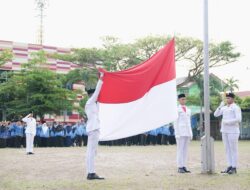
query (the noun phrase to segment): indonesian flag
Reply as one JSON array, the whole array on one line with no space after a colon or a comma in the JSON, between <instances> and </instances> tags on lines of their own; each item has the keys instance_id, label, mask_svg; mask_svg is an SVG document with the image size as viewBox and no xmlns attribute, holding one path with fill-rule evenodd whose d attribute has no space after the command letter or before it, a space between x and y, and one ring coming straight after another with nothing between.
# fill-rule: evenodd
<instances>
[{"instance_id":1,"label":"indonesian flag","mask_svg":"<svg viewBox=\"0 0 250 190\"><path fill-rule=\"evenodd\" d=\"M141 134L174 121L177 117L176 87L175 54L174 39L149 59L142 63L126 70L114 72L101 71L105 72L103 80L103 85L98 99L99 105L100 133L100 140L102 141L113 140Z\"/></svg>"}]
</instances>

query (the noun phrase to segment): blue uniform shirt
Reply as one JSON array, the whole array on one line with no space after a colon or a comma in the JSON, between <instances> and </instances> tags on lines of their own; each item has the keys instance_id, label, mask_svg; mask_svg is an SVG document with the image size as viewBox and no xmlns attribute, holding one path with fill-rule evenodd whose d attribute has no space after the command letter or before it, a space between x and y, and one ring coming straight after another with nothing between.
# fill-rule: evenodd
<instances>
[{"instance_id":1,"label":"blue uniform shirt","mask_svg":"<svg viewBox=\"0 0 250 190\"><path fill-rule=\"evenodd\" d=\"M66 126L65 129L65 135L67 136L71 136L73 131L72 130L72 126Z\"/></svg>"},{"instance_id":2,"label":"blue uniform shirt","mask_svg":"<svg viewBox=\"0 0 250 190\"><path fill-rule=\"evenodd\" d=\"M0 132L1 136L0 138L5 139L9 138L10 137L10 133L8 128L6 127L2 127Z\"/></svg>"},{"instance_id":3,"label":"blue uniform shirt","mask_svg":"<svg viewBox=\"0 0 250 190\"><path fill-rule=\"evenodd\" d=\"M162 131L162 127L160 127L156 129L156 133L157 135L162 134L161 131Z\"/></svg>"},{"instance_id":4,"label":"blue uniform shirt","mask_svg":"<svg viewBox=\"0 0 250 190\"><path fill-rule=\"evenodd\" d=\"M84 136L88 136L86 128L86 124L82 124L83 126L83 134Z\"/></svg>"},{"instance_id":5,"label":"blue uniform shirt","mask_svg":"<svg viewBox=\"0 0 250 190\"><path fill-rule=\"evenodd\" d=\"M55 129L52 127L49 128L50 137L55 137Z\"/></svg>"},{"instance_id":6,"label":"blue uniform shirt","mask_svg":"<svg viewBox=\"0 0 250 190\"><path fill-rule=\"evenodd\" d=\"M162 127L161 134L165 135L170 136L169 126L167 125L166 125Z\"/></svg>"},{"instance_id":7,"label":"blue uniform shirt","mask_svg":"<svg viewBox=\"0 0 250 190\"><path fill-rule=\"evenodd\" d=\"M82 125L76 125L76 135L82 136L84 133L84 126Z\"/></svg>"},{"instance_id":8,"label":"blue uniform shirt","mask_svg":"<svg viewBox=\"0 0 250 190\"><path fill-rule=\"evenodd\" d=\"M23 137L24 135L24 127L21 125L15 125L15 135L18 136Z\"/></svg>"},{"instance_id":9,"label":"blue uniform shirt","mask_svg":"<svg viewBox=\"0 0 250 190\"><path fill-rule=\"evenodd\" d=\"M63 128L62 127L59 131L58 128L55 133L55 136L59 136L64 137L65 136L65 132ZM60 125L60 127L61 127L61 126Z\"/></svg>"},{"instance_id":10,"label":"blue uniform shirt","mask_svg":"<svg viewBox=\"0 0 250 190\"><path fill-rule=\"evenodd\" d=\"M17 136L16 135L15 130L15 127L16 129L15 124L10 124L9 127L10 136L13 137Z\"/></svg>"},{"instance_id":11,"label":"blue uniform shirt","mask_svg":"<svg viewBox=\"0 0 250 190\"><path fill-rule=\"evenodd\" d=\"M148 134L153 136L157 136L157 130L155 129L150 131L149 130Z\"/></svg>"},{"instance_id":12,"label":"blue uniform shirt","mask_svg":"<svg viewBox=\"0 0 250 190\"><path fill-rule=\"evenodd\" d=\"M71 139L74 139L76 135L76 129L73 125L71 135Z\"/></svg>"},{"instance_id":13,"label":"blue uniform shirt","mask_svg":"<svg viewBox=\"0 0 250 190\"><path fill-rule=\"evenodd\" d=\"M36 136L40 137L41 133L41 129L42 125L38 124L40 125L37 125L36 130Z\"/></svg>"}]
</instances>

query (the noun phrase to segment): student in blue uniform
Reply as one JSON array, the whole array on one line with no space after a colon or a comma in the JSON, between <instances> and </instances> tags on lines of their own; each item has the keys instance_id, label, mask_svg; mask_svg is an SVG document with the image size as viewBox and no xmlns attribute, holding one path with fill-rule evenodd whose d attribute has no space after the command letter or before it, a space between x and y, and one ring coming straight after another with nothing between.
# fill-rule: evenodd
<instances>
[{"instance_id":1,"label":"student in blue uniform","mask_svg":"<svg viewBox=\"0 0 250 190\"><path fill-rule=\"evenodd\" d=\"M83 132L82 136L83 142L83 146L87 146L88 136L86 129L86 124L83 120L81 123L82 126L83 124Z\"/></svg>"},{"instance_id":2,"label":"student in blue uniform","mask_svg":"<svg viewBox=\"0 0 250 190\"><path fill-rule=\"evenodd\" d=\"M7 145L6 141L7 137L8 129L6 126L5 122L1 122L0 125L0 148L4 148L7 146L6 143Z\"/></svg>"},{"instance_id":3,"label":"student in blue uniform","mask_svg":"<svg viewBox=\"0 0 250 190\"><path fill-rule=\"evenodd\" d=\"M157 130L155 129L148 132L147 140L147 144L152 145L156 145L157 135Z\"/></svg>"},{"instance_id":4,"label":"student in blue uniform","mask_svg":"<svg viewBox=\"0 0 250 190\"><path fill-rule=\"evenodd\" d=\"M76 142L77 146L81 146L80 147L82 146L83 139L82 135L83 137L84 130L84 126L82 125L78 122L76 125L76 132L75 130L76 136Z\"/></svg>"},{"instance_id":5,"label":"student in blue uniform","mask_svg":"<svg viewBox=\"0 0 250 190\"><path fill-rule=\"evenodd\" d=\"M134 135L136 136L132 136L132 144L135 145L139 145L139 140L140 136L138 135ZM120 140L118 140L118 145L122 145L124 143Z\"/></svg>"},{"instance_id":6,"label":"student in blue uniform","mask_svg":"<svg viewBox=\"0 0 250 190\"><path fill-rule=\"evenodd\" d=\"M50 135L49 146L52 147L56 147L56 134L55 136L56 132L56 128L57 124L56 122L53 122L52 126L50 126Z\"/></svg>"},{"instance_id":7,"label":"student in blue uniform","mask_svg":"<svg viewBox=\"0 0 250 190\"><path fill-rule=\"evenodd\" d=\"M35 147L41 147L41 135L40 137L41 133L42 123L41 122L37 122L36 129L36 133L35 137L34 142Z\"/></svg>"},{"instance_id":8,"label":"student in blue uniform","mask_svg":"<svg viewBox=\"0 0 250 190\"><path fill-rule=\"evenodd\" d=\"M21 121L21 125L23 128L23 134L21 140L21 145L23 148L26 147L26 136L25 131L26 127L26 123L21 120L20 123Z\"/></svg>"},{"instance_id":9,"label":"student in blue uniform","mask_svg":"<svg viewBox=\"0 0 250 190\"><path fill-rule=\"evenodd\" d=\"M9 122L5 122L4 124L6 128L6 147L11 147L11 133L9 129L10 129L10 123Z\"/></svg>"},{"instance_id":10,"label":"student in blue uniform","mask_svg":"<svg viewBox=\"0 0 250 190\"><path fill-rule=\"evenodd\" d=\"M13 148L15 147L15 140L16 136L15 129L15 122L12 122L8 124L9 128L10 135L9 146Z\"/></svg>"},{"instance_id":11,"label":"student in blue uniform","mask_svg":"<svg viewBox=\"0 0 250 190\"><path fill-rule=\"evenodd\" d=\"M22 143L22 139L24 134L24 129L20 121L19 121L14 125L15 131L15 146L16 148L20 148Z\"/></svg>"},{"instance_id":12,"label":"student in blue uniform","mask_svg":"<svg viewBox=\"0 0 250 190\"><path fill-rule=\"evenodd\" d=\"M147 133L142 133L144 134L140 134L139 140L139 144L145 146L147 142L146 143L147 139Z\"/></svg>"},{"instance_id":13,"label":"student in blue uniform","mask_svg":"<svg viewBox=\"0 0 250 190\"><path fill-rule=\"evenodd\" d=\"M162 132L162 127L160 127L156 129L157 137L157 143L158 145L162 145L162 135L161 130Z\"/></svg>"},{"instance_id":14,"label":"student in blue uniform","mask_svg":"<svg viewBox=\"0 0 250 190\"><path fill-rule=\"evenodd\" d=\"M41 141L41 147L48 147L49 145L49 128L46 122L44 122L41 127L40 135Z\"/></svg>"},{"instance_id":15,"label":"student in blue uniform","mask_svg":"<svg viewBox=\"0 0 250 190\"><path fill-rule=\"evenodd\" d=\"M74 124L72 127L72 131L71 136L72 146L76 146L76 128Z\"/></svg>"},{"instance_id":16,"label":"student in blue uniform","mask_svg":"<svg viewBox=\"0 0 250 190\"><path fill-rule=\"evenodd\" d=\"M4 139L3 140L3 135L2 122L0 122L0 148L5 148L6 147L6 143Z\"/></svg>"},{"instance_id":17,"label":"student in blue uniform","mask_svg":"<svg viewBox=\"0 0 250 190\"><path fill-rule=\"evenodd\" d=\"M162 144L167 145L169 144L169 135L170 137L169 125L164 125L161 130L162 138Z\"/></svg>"},{"instance_id":18,"label":"student in blue uniform","mask_svg":"<svg viewBox=\"0 0 250 190\"><path fill-rule=\"evenodd\" d=\"M68 147L72 146L72 141L71 137L73 132L72 125L71 123L67 123L69 124L65 125L65 146Z\"/></svg>"},{"instance_id":19,"label":"student in blue uniform","mask_svg":"<svg viewBox=\"0 0 250 190\"><path fill-rule=\"evenodd\" d=\"M175 130L172 123L171 125L170 123L169 129L170 133L169 140L169 144L172 145L176 144L175 134Z\"/></svg>"},{"instance_id":20,"label":"student in blue uniform","mask_svg":"<svg viewBox=\"0 0 250 190\"><path fill-rule=\"evenodd\" d=\"M59 125L57 125L56 130L55 137L56 135L56 146L58 147L62 147L64 146L64 142L65 132L63 127L63 123L59 123Z\"/></svg>"}]
</instances>

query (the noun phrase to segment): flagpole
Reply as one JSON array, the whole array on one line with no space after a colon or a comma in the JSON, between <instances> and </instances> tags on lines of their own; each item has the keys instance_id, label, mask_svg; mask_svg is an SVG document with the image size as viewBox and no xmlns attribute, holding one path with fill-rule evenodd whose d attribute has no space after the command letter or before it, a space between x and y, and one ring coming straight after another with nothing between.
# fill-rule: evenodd
<instances>
[{"instance_id":1,"label":"flagpole","mask_svg":"<svg viewBox=\"0 0 250 190\"><path fill-rule=\"evenodd\" d=\"M205 135L202 140L202 173L213 173L214 171L214 157L213 144L213 140L210 136L210 100L209 79L209 49L208 28L208 0L204 0L204 42L203 46L204 54L204 106L205 112L204 110L205 126Z\"/></svg>"}]
</instances>

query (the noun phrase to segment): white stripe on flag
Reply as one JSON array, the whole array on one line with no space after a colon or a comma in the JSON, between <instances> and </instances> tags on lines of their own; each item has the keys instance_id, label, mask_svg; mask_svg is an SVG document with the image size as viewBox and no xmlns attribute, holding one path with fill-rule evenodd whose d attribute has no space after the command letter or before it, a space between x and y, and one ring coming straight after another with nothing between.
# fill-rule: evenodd
<instances>
[{"instance_id":1,"label":"white stripe on flag","mask_svg":"<svg viewBox=\"0 0 250 190\"><path fill-rule=\"evenodd\" d=\"M102 141L113 140L127 137L143 133L157 128L174 121L177 117L176 85L176 81L175 79L159 85L154 87L147 93L141 98L135 101L127 103L117 104L109 104L99 103L100 132L100 140Z\"/></svg>"}]
</instances>

